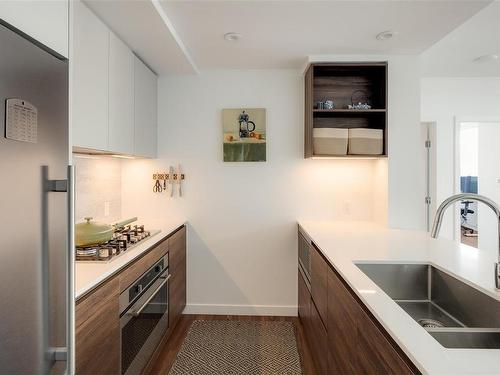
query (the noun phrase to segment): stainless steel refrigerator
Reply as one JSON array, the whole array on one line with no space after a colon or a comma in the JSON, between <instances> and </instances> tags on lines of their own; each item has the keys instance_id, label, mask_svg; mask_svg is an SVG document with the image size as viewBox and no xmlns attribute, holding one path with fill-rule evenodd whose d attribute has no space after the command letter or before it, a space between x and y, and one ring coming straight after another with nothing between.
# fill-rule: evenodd
<instances>
[{"instance_id":1,"label":"stainless steel refrigerator","mask_svg":"<svg viewBox=\"0 0 500 375\"><path fill-rule=\"evenodd\" d=\"M2 230L0 245L0 374L52 374L73 373L74 344L73 254L72 250L73 206L72 170L69 165L68 109L68 60L0 20L0 117L3 133L0 137L0 226Z\"/></svg>"}]
</instances>

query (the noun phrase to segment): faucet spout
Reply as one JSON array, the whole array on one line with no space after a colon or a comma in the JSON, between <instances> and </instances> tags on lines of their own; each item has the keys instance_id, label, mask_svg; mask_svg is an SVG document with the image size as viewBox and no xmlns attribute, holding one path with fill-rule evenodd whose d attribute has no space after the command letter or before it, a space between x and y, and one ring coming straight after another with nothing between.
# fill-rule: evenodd
<instances>
[{"instance_id":1,"label":"faucet spout","mask_svg":"<svg viewBox=\"0 0 500 375\"><path fill-rule=\"evenodd\" d=\"M447 208L457 202L465 200L470 200L483 203L491 209L493 210L497 218L498 225L497 226L499 243L498 241L498 261L495 265L495 283L496 289L500 290L500 207L493 201L485 196L469 193L464 193L451 196L442 202L440 206L438 207L431 232L431 238L437 238L439 234L444 214Z\"/></svg>"}]
</instances>

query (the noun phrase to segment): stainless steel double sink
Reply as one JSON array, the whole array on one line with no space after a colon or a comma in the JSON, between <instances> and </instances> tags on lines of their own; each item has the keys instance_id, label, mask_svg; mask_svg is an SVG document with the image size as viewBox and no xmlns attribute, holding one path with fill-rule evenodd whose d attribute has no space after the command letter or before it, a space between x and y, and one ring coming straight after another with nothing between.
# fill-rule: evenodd
<instances>
[{"instance_id":1,"label":"stainless steel double sink","mask_svg":"<svg viewBox=\"0 0 500 375\"><path fill-rule=\"evenodd\" d=\"M500 301L493 298L429 264L360 263L355 264L363 272L389 296L408 314L416 321L435 339L442 345L447 348L490 349L500 349Z\"/></svg>"}]
</instances>

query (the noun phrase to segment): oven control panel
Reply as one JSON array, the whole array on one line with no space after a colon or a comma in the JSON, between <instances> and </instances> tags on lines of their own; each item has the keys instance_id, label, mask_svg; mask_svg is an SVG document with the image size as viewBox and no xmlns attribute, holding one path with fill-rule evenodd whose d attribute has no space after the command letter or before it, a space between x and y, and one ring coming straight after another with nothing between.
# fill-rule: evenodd
<instances>
[{"instance_id":1,"label":"oven control panel","mask_svg":"<svg viewBox=\"0 0 500 375\"><path fill-rule=\"evenodd\" d=\"M147 271L133 284L129 287L128 292L128 301L129 303L133 301L140 296L145 289L160 276L168 266L168 255L161 259Z\"/></svg>"}]
</instances>

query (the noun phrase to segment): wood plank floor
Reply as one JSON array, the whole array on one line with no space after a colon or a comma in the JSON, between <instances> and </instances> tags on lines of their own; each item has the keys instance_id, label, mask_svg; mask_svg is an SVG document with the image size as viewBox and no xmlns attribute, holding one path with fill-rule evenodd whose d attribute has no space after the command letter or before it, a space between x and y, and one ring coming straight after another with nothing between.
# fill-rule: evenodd
<instances>
[{"instance_id":1,"label":"wood plank floor","mask_svg":"<svg viewBox=\"0 0 500 375\"><path fill-rule=\"evenodd\" d=\"M194 320L234 320L279 321L290 321L294 323L298 348L301 360L303 370L305 375L315 375L316 373L309 348L305 338L303 327L300 321L297 317L282 317L260 316L235 316L213 315L183 315L174 329L168 340L161 349L157 361L152 367L148 375L167 375L174 362L187 334L189 327Z\"/></svg>"}]
</instances>

